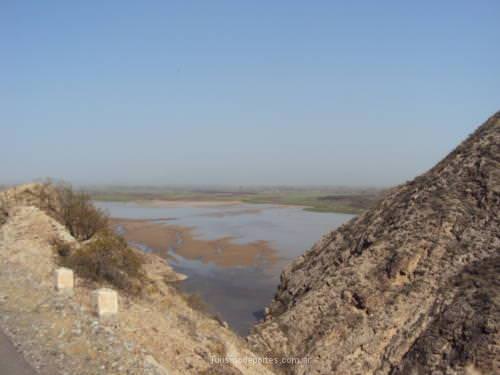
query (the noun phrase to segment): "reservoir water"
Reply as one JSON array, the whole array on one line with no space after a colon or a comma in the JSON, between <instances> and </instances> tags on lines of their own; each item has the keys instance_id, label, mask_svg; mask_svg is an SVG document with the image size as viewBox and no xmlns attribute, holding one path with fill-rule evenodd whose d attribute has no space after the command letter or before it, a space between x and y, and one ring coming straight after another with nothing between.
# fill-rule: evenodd
<instances>
[{"instance_id":1,"label":"reservoir water","mask_svg":"<svg viewBox=\"0 0 500 375\"><path fill-rule=\"evenodd\" d=\"M209 240L230 237L236 243L244 244L260 240L267 241L278 254L278 261L272 265L224 267L194 259L187 259L175 253L174 249L168 249L171 256L170 263L175 270L187 275L188 279L181 283L181 288L188 292L199 294L209 306L212 311L217 314L239 333L245 335L253 324L262 317L262 312L272 299L279 280L279 275L284 266L292 260L306 251L325 233L336 228L354 216L345 214L309 212L297 207L262 204L257 205L240 203L228 204L202 204L195 202L168 202L157 204L124 202L96 202L97 206L106 210L113 218L146 219L178 226L194 228L194 234L198 239Z\"/></svg>"}]
</instances>

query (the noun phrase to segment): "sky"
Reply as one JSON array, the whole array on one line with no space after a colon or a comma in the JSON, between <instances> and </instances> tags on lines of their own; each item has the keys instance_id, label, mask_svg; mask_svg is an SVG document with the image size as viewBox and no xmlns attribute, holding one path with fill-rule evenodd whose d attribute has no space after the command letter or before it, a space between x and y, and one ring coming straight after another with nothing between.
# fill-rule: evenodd
<instances>
[{"instance_id":1,"label":"sky","mask_svg":"<svg viewBox=\"0 0 500 375\"><path fill-rule=\"evenodd\" d=\"M500 107L500 1L488 1L216 1L26 1L0 0L0 184L20 183L47 176L79 184L176 185L180 184L389 186L403 182L430 168Z\"/></svg>"}]
</instances>

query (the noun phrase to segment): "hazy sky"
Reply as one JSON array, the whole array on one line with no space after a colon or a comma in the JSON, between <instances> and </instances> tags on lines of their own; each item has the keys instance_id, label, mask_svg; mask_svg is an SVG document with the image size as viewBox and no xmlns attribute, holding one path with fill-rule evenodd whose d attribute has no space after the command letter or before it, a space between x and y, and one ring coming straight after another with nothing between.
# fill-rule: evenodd
<instances>
[{"instance_id":1,"label":"hazy sky","mask_svg":"<svg viewBox=\"0 0 500 375\"><path fill-rule=\"evenodd\" d=\"M26 1L0 0L0 183L20 182L49 175L76 183L178 184L290 184L389 185L402 182L429 168L500 107L500 1L233 1Z\"/></svg>"}]
</instances>

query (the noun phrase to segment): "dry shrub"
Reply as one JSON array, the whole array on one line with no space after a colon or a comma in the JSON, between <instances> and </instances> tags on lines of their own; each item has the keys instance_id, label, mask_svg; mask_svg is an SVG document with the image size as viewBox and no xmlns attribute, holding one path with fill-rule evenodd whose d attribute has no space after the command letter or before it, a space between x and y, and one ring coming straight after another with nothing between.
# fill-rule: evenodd
<instances>
[{"instance_id":1,"label":"dry shrub","mask_svg":"<svg viewBox=\"0 0 500 375\"><path fill-rule=\"evenodd\" d=\"M32 192L31 190L31 194L36 200L35 205L39 208L47 213L56 219L58 219L59 206L58 197L58 186L70 186L68 185L63 185L63 183L54 183L50 180L46 180L46 181L39 184L36 187Z\"/></svg>"},{"instance_id":2,"label":"dry shrub","mask_svg":"<svg viewBox=\"0 0 500 375\"><path fill-rule=\"evenodd\" d=\"M92 240L73 251L69 251L69 255L65 256L61 256L60 261L61 265L71 268L80 276L97 282L106 282L119 289L135 295L141 291L144 283L145 277L142 267L143 263L143 259L140 254L129 247L124 239L108 230L101 232Z\"/></svg>"},{"instance_id":3,"label":"dry shrub","mask_svg":"<svg viewBox=\"0 0 500 375\"><path fill-rule=\"evenodd\" d=\"M10 206L5 196L4 195L0 195L0 226L4 224L7 220L9 215L9 210Z\"/></svg>"},{"instance_id":4,"label":"dry shrub","mask_svg":"<svg viewBox=\"0 0 500 375\"><path fill-rule=\"evenodd\" d=\"M60 184L56 186L58 208L56 211L56 217L69 231L75 238L82 241L88 240L101 231L107 230L109 222L107 216L104 212L93 205L90 195L82 191L75 191L70 185Z\"/></svg>"},{"instance_id":5,"label":"dry shrub","mask_svg":"<svg viewBox=\"0 0 500 375\"><path fill-rule=\"evenodd\" d=\"M54 182L49 180L27 187L13 188L10 194L10 199L5 193L0 200L0 223L6 220L8 210L2 208L8 203L15 205L21 204L26 205L34 205L65 226L72 235L79 241L84 241L89 239L99 232L107 229L109 220L105 212L95 207L89 194L79 190L75 190L71 185L63 182Z\"/></svg>"},{"instance_id":6,"label":"dry shrub","mask_svg":"<svg viewBox=\"0 0 500 375\"><path fill-rule=\"evenodd\" d=\"M50 242L51 245L58 255L62 257L66 257L70 255L73 251L73 247L70 243L60 239L58 237L54 237Z\"/></svg>"},{"instance_id":7,"label":"dry shrub","mask_svg":"<svg viewBox=\"0 0 500 375\"><path fill-rule=\"evenodd\" d=\"M139 253L130 248L124 238L116 234L110 229L108 217L104 212L93 205L90 195L82 191L75 191L70 184L62 183L55 184L49 181L41 185L36 192L39 207L65 226L74 238L80 241L88 241L79 247L75 248L70 244L59 239L52 240L52 245L59 256L59 263L63 266L73 269L80 277L100 283L107 283L116 288L131 294L136 294L142 291L145 279L145 275L142 267L143 259Z\"/></svg>"},{"instance_id":8,"label":"dry shrub","mask_svg":"<svg viewBox=\"0 0 500 375\"><path fill-rule=\"evenodd\" d=\"M33 201L32 203L66 227L73 237L80 241L84 241L91 238L99 232L107 229L109 221L105 212L95 207L89 194L83 191L74 189L71 184L63 182L54 182L48 180L39 184L32 190L26 192L32 197L24 197L28 202Z\"/></svg>"}]
</instances>

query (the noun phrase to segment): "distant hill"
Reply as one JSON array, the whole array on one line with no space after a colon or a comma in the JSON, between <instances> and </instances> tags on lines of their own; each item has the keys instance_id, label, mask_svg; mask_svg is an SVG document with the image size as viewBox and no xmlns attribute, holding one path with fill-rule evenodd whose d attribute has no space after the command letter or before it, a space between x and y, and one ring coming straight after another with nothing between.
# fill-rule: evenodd
<instances>
[{"instance_id":1,"label":"distant hill","mask_svg":"<svg viewBox=\"0 0 500 375\"><path fill-rule=\"evenodd\" d=\"M500 342L500 117L500 112L493 116L455 150L428 172L403 185L390 190L383 199L372 208L335 231L328 233L305 254L297 259L282 272L280 286L264 320L247 339L257 351L307 359L290 367L289 372L293 374L499 374Z\"/></svg>"}]
</instances>

